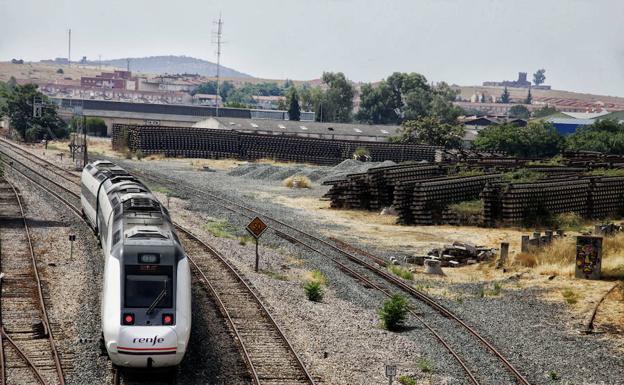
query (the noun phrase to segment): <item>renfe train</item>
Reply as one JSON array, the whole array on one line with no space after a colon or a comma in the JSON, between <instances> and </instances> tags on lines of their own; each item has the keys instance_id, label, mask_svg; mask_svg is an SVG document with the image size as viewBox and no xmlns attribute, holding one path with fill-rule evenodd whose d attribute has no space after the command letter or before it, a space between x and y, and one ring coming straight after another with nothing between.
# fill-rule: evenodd
<instances>
[{"instance_id":1,"label":"renfe train","mask_svg":"<svg viewBox=\"0 0 624 385\"><path fill-rule=\"evenodd\" d=\"M174 229L168 212L144 184L121 168L108 161L97 161L87 165L83 170L81 181L81 202L83 214L99 237L104 254L104 281L102 290L101 311L104 344L113 364L124 367L139 368L171 367L179 364L187 349L191 325L191 280L189 263Z\"/></svg>"}]
</instances>

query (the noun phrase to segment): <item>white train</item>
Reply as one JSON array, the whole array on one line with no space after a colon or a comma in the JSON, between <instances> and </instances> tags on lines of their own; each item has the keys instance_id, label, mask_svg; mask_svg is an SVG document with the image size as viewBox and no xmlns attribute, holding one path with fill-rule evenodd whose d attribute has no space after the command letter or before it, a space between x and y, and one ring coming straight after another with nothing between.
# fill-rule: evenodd
<instances>
[{"instance_id":1,"label":"white train","mask_svg":"<svg viewBox=\"0 0 624 385\"><path fill-rule=\"evenodd\" d=\"M167 210L158 201L145 185L121 168L108 161L96 161L86 166L82 173L81 205L84 215L100 239L105 261L103 289L101 303L102 327L105 347L113 363L119 366L136 368L169 367L179 364L187 349L191 326L191 280L189 264L172 224Z\"/></svg>"}]
</instances>

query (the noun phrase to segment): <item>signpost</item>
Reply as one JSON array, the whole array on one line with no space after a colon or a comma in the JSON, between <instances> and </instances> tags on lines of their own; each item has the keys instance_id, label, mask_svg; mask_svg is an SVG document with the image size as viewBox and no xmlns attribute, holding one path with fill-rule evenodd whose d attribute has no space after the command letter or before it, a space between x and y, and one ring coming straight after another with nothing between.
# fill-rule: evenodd
<instances>
[{"instance_id":1,"label":"signpost","mask_svg":"<svg viewBox=\"0 0 624 385\"><path fill-rule=\"evenodd\" d=\"M385 369L385 373L387 378L389 378L389 385L392 385L393 381L393 379L396 375L396 365L388 364L386 364Z\"/></svg>"},{"instance_id":2,"label":"signpost","mask_svg":"<svg viewBox=\"0 0 624 385\"><path fill-rule=\"evenodd\" d=\"M263 222L259 217L255 217L246 227L246 230L254 237L255 241L255 251L256 255L255 264L255 271L258 272L259 268L259 260L258 245L258 241L260 237L269 226Z\"/></svg>"},{"instance_id":3,"label":"signpost","mask_svg":"<svg viewBox=\"0 0 624 385\"><path fill-rule=\"evenodd\" d=\"M69 235L70 247L70 260L73 259L73 245L76 238L75 234L71 234Z\"/></svg>"}]
</instances>

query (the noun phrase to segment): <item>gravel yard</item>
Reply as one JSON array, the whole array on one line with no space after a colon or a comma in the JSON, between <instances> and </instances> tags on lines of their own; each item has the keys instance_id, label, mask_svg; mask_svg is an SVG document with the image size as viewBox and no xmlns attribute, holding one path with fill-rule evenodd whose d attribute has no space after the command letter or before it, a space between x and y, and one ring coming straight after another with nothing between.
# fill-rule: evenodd
<instances>
[{"instance_id":1,"label":"gravel yard","mask_svg":"<svg viewBox=\"0 0 624 385\"><path fill-rule=\"evenodd\" d=\"M166 203L165 193L170 196L170 208L174 217L220 250L245 273L269 306L313 375L328 384L365 384L386 382L382 367L387 362L397 363L400 375L408 374L435 384L467 383L464 375L449 355L430 334L414 320L408 320L406 330L400 333L387 332L380 327L377 311L384 299L379 293L363 287L320 256L286 242L269 231L261 239L261 273L253 272L253 247L242 229L248 220L205 199L199 199L183 188L188 185L220 193L307 230L324 235L335 235L383 257L406 255L455 240L468 240L494 247L502 241L511 241L514 251L521 231L511 229L497 230L461 227L401 227L392 224L392 218L369 213L328 210L325 202L318 201L327 189L317 182L333 172L324 167L288 165L251 166L242 162L231 162L221 169L219 161L206 161L213 172L203 171L193 160L168 160L135 161L112 159L127 169L137 168L155 175L162 175L177 181L175 185L163 183L151 186ZM604 327L611 332L586 335L578 333L588 312L611 283L603 282L576 288L586 293L582 297L584 305L570 305L561 298L560 289L579 282L563 277L553 279L518 268L505 272L481 266L471 266L448 271L445 278L415 275L414 285L440 300L490 340L534 384L620 384L624 374L624 363L621 327ZM326 295L320 303L308 302L301 287L313 270L320 270L327 279ZM310 189L288 189L282 186L281 177L298 173L317 178ZM225 233L215 232L215 225L229 227ZM604 308L619 308L612 302L605 302ZM494 282L498 282L498 292L493 293ZM363 229L359 237L353 229Z\"/></svg>"},{"instance_id":2,"label":"gravel yard","mask_svg":"<svg viewBox=\"0 0 624 385\"><path fill-rule=\"evenodd\" d=\"M240 245L238 240L213 237L207 229L206 223L222 220L234 226L237 238L246 235L242 230L247 220L204 199L192 198L183 186L188 185L228 195L275 217L322 234L339 234L382 256L400 255L419 242L421 250L457 239L477 239L492 247L504 240L510 240L514 249L521 232L516 230L493 231L489 229L444 226L440 228L402 227L389 224L385 225L400 233L404 243L388 249L374 238L363 241L353 234L353 228L369 225L357 220L377 215L365 212L344 220L348 225L324 215L323 209L311 210L292 202L319 200L326 188L314 183L311 189L288 189L266 175L261 178L229 175L235 170L210 172L193 170L182 161L121 161L124 166L175 179L180 182L174 186L161 183L160 190L182 199L171 198L171 209L175 216L225 252L249 277L271 306L311 371L328 383L347 384L385 381L383 364L391 361L398 364L400 373L426 377L430 375L419 369L419 362L433 362L433 383L464 383L465 379L453 359L413 320L409 321L410 330L399 334L387 332L380 328L376 311L383 300L379 294L360 286L321 257L294 246L268 233L263 237L261 250L263 275L252 272L253 247ZM440 299L493 342L532 383L619 384L624 375L621 335L608 338L600 334L580 335L578 325L584 317L569 307L561 297L552 301L552 289L534 287L547 277L526 274L517 279L517 271L492 273L470 266L451 272L448 278L433 278L417 274L414 284ZM322 303L312 303L306 300L301 286L307 273L315 268L321 270L328 280L327 294ZM501 292L494 296L480 296L483 287L489 287L497 280L503 282ZM268 175L279 175L280 170L272 170ZM462 270L469 273L462 278ZM598 287L596 295L604 288Z\"/></svg>"}]
</instances>

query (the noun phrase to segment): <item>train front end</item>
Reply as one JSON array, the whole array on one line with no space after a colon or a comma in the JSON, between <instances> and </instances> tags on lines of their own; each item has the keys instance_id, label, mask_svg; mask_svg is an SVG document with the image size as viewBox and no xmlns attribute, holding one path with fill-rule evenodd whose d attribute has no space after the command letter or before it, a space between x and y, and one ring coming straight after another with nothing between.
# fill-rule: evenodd
<instances>
[{"instance_id":1,"label":"train front end","mask_svg":"<svg viewBox=\"0 0 624 385\"><path fill-rule=\"evenodd\" d=\"M125 243L121 258L108 258L105 270L106 284L105 297L102 302L104 339L109 356L115 365L132 368L152 368L178 366L186 351L190 334L191 314L190 272L188 261L180 247L176 243L158 246L153 238L149 240L139 237L135 242L131 240ZM119 290L111 290L115 285Z\"/></svg>"}]
</instances>

